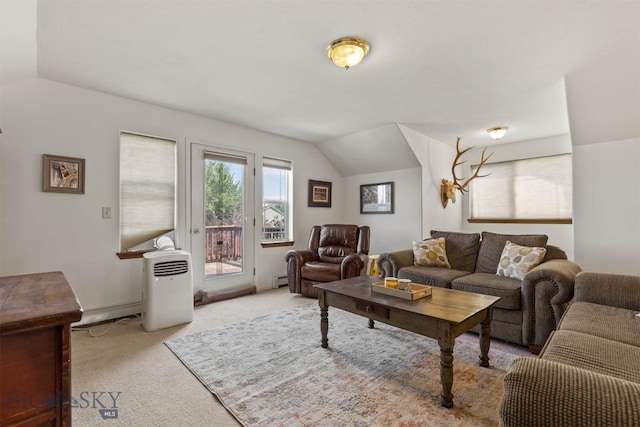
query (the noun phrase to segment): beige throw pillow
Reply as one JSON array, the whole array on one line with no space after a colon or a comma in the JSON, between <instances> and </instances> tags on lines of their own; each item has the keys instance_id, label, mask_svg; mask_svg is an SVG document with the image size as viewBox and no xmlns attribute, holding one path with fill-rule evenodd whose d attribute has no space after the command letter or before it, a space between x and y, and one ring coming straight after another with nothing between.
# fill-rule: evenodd
<instances>
[{"instance_id":1,"label":"beige throw pillow","mask_svg":"<svg viewBox=\"0 0 640 427\"><path fill-rule=\"evenodd\" d=\"M414 261L414 265L420 266L435 267L451 268L450 264L447 257L445 243L445 238L441 236L441 238L425 240L421 242L413 242Z\"/></svg>"},{"instance_id":2,"label":"beige throw pillow","mask_svg":"<svg viewBox=\"0 0 640 427\"><path fill-rule=\"evenodd\" d=\"M521 246L513 243L507 240L500 259L496 274L502 276L510 277L522 280L529 271L541 263L546 253L546 248Z\"/></svg>"}]
</instances>

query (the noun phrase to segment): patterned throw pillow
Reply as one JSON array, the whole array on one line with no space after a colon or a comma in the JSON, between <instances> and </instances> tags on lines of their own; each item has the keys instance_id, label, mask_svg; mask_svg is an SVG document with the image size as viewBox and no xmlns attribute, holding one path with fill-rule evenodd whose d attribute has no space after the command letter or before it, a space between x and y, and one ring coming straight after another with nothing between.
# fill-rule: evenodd
<instances>
[{"instance_id":1,"label":"patterned throw pillow","mask_svg":"<svg viewBox=\"0 0 640 427\"><path fill-rule=\"evenodd\" d=\"M522 280L530 270L541 263L546 253L546 248L521 246L513 243L507 240L500 259L496 274L502 276L516 278Z\"/></svg>"},{"instance_id":2,"label":"patterned throw pillow","mask_svg":"<svg viewBox=\"0 0 640 427\"><path fill-rule=\"evenodd\" d=\"M441 236L441 238L425 240L421 242L413 242L414 261L414 265L420 266L435 267L451 268L447 257L445 245L445 238Z\"/></svg>"}]
</instances>

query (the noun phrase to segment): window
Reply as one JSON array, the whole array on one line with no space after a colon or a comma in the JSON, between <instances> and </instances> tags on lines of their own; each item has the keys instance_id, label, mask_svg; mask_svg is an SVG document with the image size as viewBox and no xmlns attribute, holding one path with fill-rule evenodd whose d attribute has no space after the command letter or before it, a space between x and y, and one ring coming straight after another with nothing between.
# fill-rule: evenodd
<instances>
[{"instance_id":1,"label":"window","mask_svg":"<svg viewBox=\"0 0 640 427\"><path fill-rule=\"evenodd\" d=\"M120 250L128 251L150 240L174 230L176 211L176 141L122 132L120 136Z\"/></svg>"},{"instance_id":2,"label":"window","mask_svg":"<svg viewBox=\"0 0 640 427\"><path fill-rule=\"evenodd\" d=\"M262 239L263 243L274 242L279 242L291 240L291 202L290 197L291 169L291 162L289 161L265 157L263 160L263 192L262 215L263 219L262 234Z\"/></svg>"},{"instance_id":3,"label":"window","mask_svg":"<svg viewBox=\"0 0 640 427\"><path fill-rule=\"evenodd\" d=\"M489 175L472 181L470 187L470 222L531 222L570 223L572 216L572 174L571 153L552 156L486 164L482 167L481 175ZM478 167L473 165L472 174Z\"/></svg>"}]
</instances>

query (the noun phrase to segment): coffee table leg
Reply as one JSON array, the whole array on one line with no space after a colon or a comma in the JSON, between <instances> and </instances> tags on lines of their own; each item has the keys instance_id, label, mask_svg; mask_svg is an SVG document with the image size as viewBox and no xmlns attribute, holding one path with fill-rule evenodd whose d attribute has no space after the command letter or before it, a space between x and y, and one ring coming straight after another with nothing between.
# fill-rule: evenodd
<instances>
[{"instance_id":1,"label":"coffee table leg","mask_svg":"<svg viewBox=\"0 0 640 427\"><path fill-rule=\"evenodd\" d=\"M451 391L453 382L453 351L454 341L448 339L440 339L439 342L441 355L440 360L440 371L442 387L441 401L443 406L450 409L453 405L453 395Z\"/></svg>"},{"instance_id":2,"label":"coffee table leg","mask_svg":"<svg viewBox=\"0 0 640 427\"><path fill-rule=\"evenodd\" d=\"M481 353L480 358L479 365L483 367L489 367L489 359L488 355L490 346L490 325L492 318L492 309L491 306L488 310L487 317L481 324L480 338L480 347Z\"/></svg>"},{"instance_id":3,"label":"coffee table leg","mask_svg":"<svg viewBox=\"0 0 640 427\"><path fill-rule=\"evenodd\" d=\"M320 308L321 319L320 323L321 335L321 348L328 348L328 340L327 336L328 332L328 306L325 300L325 291L320 291L318 295L318 299Z\"/></svg>"}]
</instances>

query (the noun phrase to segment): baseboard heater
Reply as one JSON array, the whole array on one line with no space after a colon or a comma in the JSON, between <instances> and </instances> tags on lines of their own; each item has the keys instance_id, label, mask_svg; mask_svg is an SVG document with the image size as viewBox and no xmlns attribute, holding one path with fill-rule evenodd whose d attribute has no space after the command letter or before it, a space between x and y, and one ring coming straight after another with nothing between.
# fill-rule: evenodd
<instances>
[{"instance_id":1,"label":"baseboard heater","mask_svg":"<svg viewBox=\"0 0 640 427\"><path fill-rule=\"evenodd\" d=\"M287 275L282 275L280 276L274 276L272 279L272 288L274 289L279 288L283 286L287 286L288 284L288 279Z\"/></svg>"},{"instance_id":2,"label":"baseboard heater","mask_svg":"<svg viewBox=\"0 0 640 427\"><path fill-rule=\"evenodd\" d=\"M119 318L131 316L142 313L142 302L135 302L135 303L97 308L84 311L83 315L81 320L71 325L73 327L93 325Z\"/></svg>"},{"instance_id":3,"label":"baseboard heater","mask_svg":"<svg viewBox=\"0 0 640 427\"><path fill-rule=\"evenodd\" d=\"M198 291L194 297L194 305L197 306L204 305L210 303L252 294L256 294L256 287L253 285L247 285L246 287L238 288L230 290L215 291Z\"/></svg>"}]
</instances>

